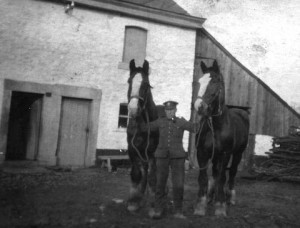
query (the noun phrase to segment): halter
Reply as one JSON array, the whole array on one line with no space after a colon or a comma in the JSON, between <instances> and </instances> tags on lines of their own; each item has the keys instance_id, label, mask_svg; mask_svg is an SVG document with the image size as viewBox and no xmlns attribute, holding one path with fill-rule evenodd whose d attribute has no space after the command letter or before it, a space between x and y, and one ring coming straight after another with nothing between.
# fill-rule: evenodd
<instances>
[{"instance_id":1,"label":"halter","mask_svg":"<svg viewBox=\"0 0 300 228\"><path fill-rule=\"evenodd\" d=\"M140 96L136 95L134 95L130 97L129 101L133 98L134 98L144 101L144 98Z\"/></svg>"},{"instance_id":2,"label":"halter","mask_svg":"<svg viewBox=\"0 0 300 228\"><path fill-rule=\"evenodd\" d=\"M138 95L132 95L134 96L130 96L129 101L130 103L131 99L135 98L144 102L142 109L143 110L145 109L147 102L147 98L148 98L146 95L146 99L145 99L142 97ZM148 94L149 88L151 88L151 85L147 82L142 82L147 84L147 87L146 94Z\"/></svg>"},{"instance_id":3,"label":"halter","mask_svg":"<svg viewBox=\"0 0 300 228\"><path fill-rule=\"evenodd\" d=\"M198 99L198 98L202 100L209 106L211 106L212 102L216 100L215 99L218 97L219 98L218 105L218 112L216 114L212 114L210 115L211 117L214 116L221 116L223 112L222 108L221 107L221 100L220 96L222 88L222 86L220 86L220 89L218 91L211 100L210 102L206 102L204 98L201 96L197 96L196 99Z\"/></svg>"}]
</instances>

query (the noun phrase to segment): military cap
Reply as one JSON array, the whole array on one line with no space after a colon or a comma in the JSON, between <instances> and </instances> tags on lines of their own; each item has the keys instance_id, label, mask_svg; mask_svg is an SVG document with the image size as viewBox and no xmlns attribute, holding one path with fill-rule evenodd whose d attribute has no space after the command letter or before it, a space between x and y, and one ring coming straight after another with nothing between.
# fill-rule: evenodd
<instances>
[{"instance_id":1,"label":"military cap","mask_svg":"<svg viewBox=\"0 0 300 228\"><path fill-rule=\"evenodd\" d=\"M175 101L167 101L163 103L165 108L165 109L170 110L175 109L177 104L179 103Z\"/></svg>"}]
</instances>

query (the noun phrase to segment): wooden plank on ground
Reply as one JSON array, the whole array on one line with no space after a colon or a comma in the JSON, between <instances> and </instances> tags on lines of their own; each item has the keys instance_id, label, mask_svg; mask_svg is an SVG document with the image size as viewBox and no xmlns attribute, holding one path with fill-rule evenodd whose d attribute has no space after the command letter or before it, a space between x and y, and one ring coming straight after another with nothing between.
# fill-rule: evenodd
<instances>
[{"instance_id":1,"label":"wooden plank on ground","mask_svg":"<svg viewBox=\"0 0 300 228\"><path fill-rule=\"evenodd\" d=\"M270 152L265 152L265 154L267 154L271 157L280 158L292 160L295 160L300 161L300 157L286 155L274 154Z\"/></svg>"}]
</instances>

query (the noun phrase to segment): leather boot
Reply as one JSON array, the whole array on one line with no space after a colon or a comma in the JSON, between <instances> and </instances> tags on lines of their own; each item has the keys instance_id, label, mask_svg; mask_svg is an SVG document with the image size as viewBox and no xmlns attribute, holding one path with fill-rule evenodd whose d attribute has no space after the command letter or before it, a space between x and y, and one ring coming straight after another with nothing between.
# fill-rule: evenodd
<instances>
[{"instance_id":1,"label":"leather boot","mask_svg":"<svg viewBox=\"0 0 300 228\"><path fill-rule=\"evenodd\" d=\"M153 219L161 219L163 216L163 210L161 209L157 209L151 208L149 211L149 217Z\"/></svg>"}]
</instances>

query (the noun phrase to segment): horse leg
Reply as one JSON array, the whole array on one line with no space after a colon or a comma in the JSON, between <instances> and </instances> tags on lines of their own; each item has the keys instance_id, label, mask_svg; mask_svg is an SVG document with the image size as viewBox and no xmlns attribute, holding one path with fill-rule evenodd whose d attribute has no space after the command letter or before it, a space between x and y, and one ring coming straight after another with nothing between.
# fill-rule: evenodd
<instances>
[{"instance_id":1,"label":"horse leg","mask_svg":"<svg viewBox=\"0 0 300 228\"><path fill-rule=\"evenodd\" d=\"M142 175L141 184L141 193L144 194L146 190L148 181L148 165L147 163L143 163L142 167L141 168Z\"/></svg>"},{"instance_id":2,"label":"horse leg","mask_svg":"<svg viewBox=\"0 0 300 228\"><path fill-rule=\"evenodd\" d=\"M230 158L231 157L226 155L222 155L218 157L217 162L217 166L218 172L216 184L216 196L215 211L215 215L218 216L227 216L226 211L226 206L225 193L224 186L226 182L226 168Z\"/></svg>"},{"instance_id":3,"label":"horse leg","mask_svg":"<svg viewBox=\"0 0 300 228\"><path fill-rule=\"evenodd\" d=\"M211 166L212 171L212 175L209 179L208 184L208 194L207 192L208 198L208 203L210 203L214 201L215 195L215 184L217 179L218 173L218 171L216 163L216 159L213 159L212 164L212 168Z\"/></svg>"},{"instance_id":4,"label":"horse leg","mask_svg":"<svg viewBox=\"0 0 300 228\"><path fill-rule=\"evenodd\" d=\"M132 163L131 174L130 172L131 179L131 183L130 192L129 196L127 209L132 212L138 210L140 206L140 203L143 197L142 188L141 184L143 176L142 169L141 165L138 159L133 159Z\"/></svg>"},{"instance_id":5,"label":"horse leg","mask_svg":"<svg viewBox=\"0 0 300 228\"><path fill-rule=\"evenodd\" d=\"M156 165L155 158L150 158L149 162L148 165L149 163L148 176L148 181L150 193L150 195L154 196L156 187Z\"/></svg>"},{"instance_id":6,"label":"horse leg","mask_svg":"<svg viewBox=\"0 0 300 228\"><path fill-rule=\"evenodd\" d=\"M239 151L239 153L233 155L232 162L231 166L229 170L229 179L228 183L230 199L229 198L229 203L233 205L237 204L236 203L236 192L234 188L235 184L235 177L237 173L238 167L239 164L242 158L242 152Z\"/></svg>"},{"instance_id":7,"label":"horse leg","mask_svg":"<svg viewBox=\"0 0 300 228\"><path fill-rule=\"evenodd\" d=\"M197 203L194 211L194 215L204 216L206 214L207 202L207 189L208 185L207 168L208 160L207 158L203 159L204 158L198 158L199 168L199 172L198 181L199 187Z\"/></svg>"}]
</instances>

